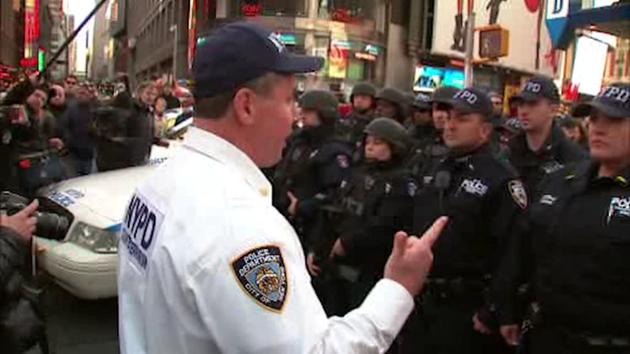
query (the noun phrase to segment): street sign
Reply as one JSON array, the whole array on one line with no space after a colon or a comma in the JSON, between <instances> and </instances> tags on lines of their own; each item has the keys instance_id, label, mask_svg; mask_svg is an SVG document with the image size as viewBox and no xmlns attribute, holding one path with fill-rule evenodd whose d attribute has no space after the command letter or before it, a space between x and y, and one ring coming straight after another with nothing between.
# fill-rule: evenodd
<instances>
[{"instance_id":1,"label":"street sign","mask_svg":"<svg viewBox=\"0 0 630 354\"><path fill-rule=\"evenodd\" d=\"M545 14L546 20L546 24L554 48L561 48L561 43L565 42L566 37L568 32L567 29L569 21L568 22L570 0L548 0L546 6L546 10Z\"/></svg>"},{"instance_id":2,"label":"street sign","mask_svg":"<svg viewBox=\"0 0 630 354\"><path fill-rule=\"evenodd\" d=\"M491 25L489 26L478 28L479 34L479 57L485 59L493 59L507 56L509 53L509 31L499 25Z\"/></svg>"}]
</instances>

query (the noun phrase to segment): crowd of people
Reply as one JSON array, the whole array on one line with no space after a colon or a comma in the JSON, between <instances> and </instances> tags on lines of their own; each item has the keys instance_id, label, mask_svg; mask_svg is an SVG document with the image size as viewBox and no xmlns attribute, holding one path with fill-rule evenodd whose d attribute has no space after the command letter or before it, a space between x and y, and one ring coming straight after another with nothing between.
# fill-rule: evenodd
<instances>
[{"instance_id":1,"label":"crowd of people","mask_svg":"<svg viewBox=\"0 0 630 354\"><path fill-rule=\"evenodd\" d=\"M135 91L131 91L127 77L121 74L114 84L106 87L95 85L88 81L80 81L74 76L69 76L62 82L48 82L35 73L9 87L1 96L3 141L0 147L0 154L3 165L0 186L2 190L9 190L31 197L39 187L65 179L90 174L94 172L141 165L147 162L153 143L163 135L165 114L166 110L178 108L192 109L191 93L184 88L176 87L177 97L173 85L161 77L140 83Z\"/></svg>"}]
</instances>

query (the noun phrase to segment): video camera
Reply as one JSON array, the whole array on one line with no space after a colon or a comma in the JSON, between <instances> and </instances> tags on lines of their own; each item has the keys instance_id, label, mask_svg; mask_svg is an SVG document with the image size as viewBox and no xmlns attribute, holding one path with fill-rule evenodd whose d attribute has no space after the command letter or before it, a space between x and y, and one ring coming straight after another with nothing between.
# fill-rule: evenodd
<instances>
[{"instance_id":1,"label":"video camera","mask_svg":"<svg viewBox=\"0 0 630 354\"><path fill-rule=\"evenodd\" d=\"M41 237L56 240L62 240L65 236L70 225L70 221L66 217L55 213L43 212L36 212L35 216L37 220L35 235ZM19 195L4 190L0 195L0 212L5 213L10 216L18 212L26 207L30 204L29 200Z\"/></svg>"}]
</instances>

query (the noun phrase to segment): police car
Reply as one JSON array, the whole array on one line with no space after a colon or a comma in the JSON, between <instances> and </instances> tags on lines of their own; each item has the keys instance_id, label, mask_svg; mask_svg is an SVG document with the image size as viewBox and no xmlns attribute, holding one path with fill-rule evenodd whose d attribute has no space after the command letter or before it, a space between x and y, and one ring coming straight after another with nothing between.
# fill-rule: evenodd
<instances>
[{"instance_id":1,"label":"police car","mask_svg":"<svg viewBox=\"0 0 630 354\"><path fill-rule=\"evenodd\" d=\"M161 164L166 161L181 144L181 140L176 137L181 135L192 122L192 113L185 120L169 123L167 134L170 138L168 147L154 146L149 164L144 166L105 172L68 180L47 187L37 192L43 199L41 205L51 206L51 210L70 219L70 225L63 241L57 241L41 238L36 238L39 250L37 259L39 267L51 275L55 282L75 296L84 299L108 298L117 296L118 235L125 209L136 187Z\"/></svg>"}]
</instances>

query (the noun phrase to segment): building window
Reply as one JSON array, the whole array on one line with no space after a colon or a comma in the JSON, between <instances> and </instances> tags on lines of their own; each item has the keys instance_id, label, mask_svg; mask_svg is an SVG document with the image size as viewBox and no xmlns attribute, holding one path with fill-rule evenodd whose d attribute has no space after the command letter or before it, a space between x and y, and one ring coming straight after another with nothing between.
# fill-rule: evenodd
<instances>
[{"instance_id":1,"label":"building window","mask_svg":"<svg viewBox=\"0 0 630 354\"><path fill-rule=\"evenodd\" d=\"M318 0L319 4L318 11L318 18L348 23L360 23L366 20L371 20L375 18L375 9L376 5L375 1L371 0Z\"/></svg>"},{"instance_id":2,"label":"building window","mask_svg":"<svg viewBox=\"0 0 630 354\"><path fill-rule=\"evenodd\" d=\"M237 0L232 3L233 7L232 12L241 16L249 17L258 16L275 16L298 17L307 17L307 0Z\"/></svg>"}]
</instances>

